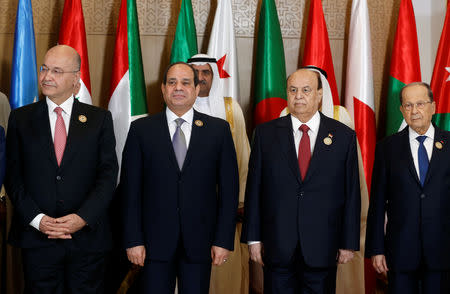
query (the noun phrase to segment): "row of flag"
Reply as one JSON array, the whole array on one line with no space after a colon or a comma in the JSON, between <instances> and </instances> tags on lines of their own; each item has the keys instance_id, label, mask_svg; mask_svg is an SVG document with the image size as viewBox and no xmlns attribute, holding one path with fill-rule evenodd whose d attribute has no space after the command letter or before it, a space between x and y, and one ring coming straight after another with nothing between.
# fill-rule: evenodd
<instances>
[{"instance_id":1,"label":"row of flag","mask_svg":"<svg viewBox=\"0 0 450 294\"><path fill-rule=\"evenodd\" d=\"M344 105L352 118L360 147L368 192L370 187L376 137L376 128L369 14L366 0L353 0L350 21ZM141 51L136 0L122 0L120 10L115 44L109 108L113 115L119 161L130 123L133 119L147 114L146 91ZM285 85L286 72L283 42L275 0L261 0L257 40L254 94L254 123L259 124L278 117L287 106ZM386 136L398 131L405 125L400 111L399 92L405 84L421 80L419 53L415 17L411 0L401 0L391 60L387 102ZM17 12L13 55L10 102L13 109L38 100L36 53L31 0L19 0ZM208 55L216 57L225 95L239 100L239 82L231 0L218 0L217 8L208 48ZM340 103L333 65L330 45L321 0L311 0L302 65L312 65L322 68L327 72L332 94L332 101L323 101L323 107L330 107L332 112ZM59 39L59 44L66 44L78 50L82 60L80 90L76 98L86 103L92 103L86 36L81 0L65 0ZM450 130L450 10L450 0L447 0L447 12L435 62L431 84L437 106L434 122L443 129ZM198 53L197 38L191 0L182 0L170 58L170 62L183 61ZM366 268L366 294L374 288L374 275L369 264Z\"/></svg>"}]
</instances>

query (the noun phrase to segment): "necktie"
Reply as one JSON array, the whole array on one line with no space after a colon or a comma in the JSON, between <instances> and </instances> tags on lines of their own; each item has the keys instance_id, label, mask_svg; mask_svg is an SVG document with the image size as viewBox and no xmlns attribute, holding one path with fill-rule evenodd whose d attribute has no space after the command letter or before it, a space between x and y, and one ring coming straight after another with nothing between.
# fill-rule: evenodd
<instances>
[{"instance_id":1,"label":"necktie","mask_svg":"<svg viewBox=\"0 0 450 294\"><path fill-rule=\"evenodd\" d=\"M186 155L187 149L185 136L181 128L181 126L184 122L185 121L181 118L177 118L175 121L177 126L175 132L173 136L172 142L174 150L180 170L182 169L183 163Z\"/></svg>"},{"instance_id":2,"label":"necktie","mask_svg":"<svg viewBox=\"0 0 450 294\"><path fill-rule=\"evenodd\" d=\"M60 166L62 158L63 158L64 150L66 145L66 141L67 137L65 124L61 114L62 113L62 109L61 107L57 107L53 110L57 115L56 124L55 122L54 143L54 148L58 166Z\"/></svg>"},{"instance_id":3,"label":"necktie","mask_svg":"<svg viewBox=\"0 0 450 294\"><path fill-rule=\"evenodd\" d=\"M416 138L419 142L418 155L419 173L421 184L423 187L426 176L429 164L429 160L428 157L427 152L423 143L427 137L425 136L419 136Z\"/></svg>"},{"instance_id":4,"label":"necktie","mask_svg":"<svg viewBox=\"0 0 450 294\"><path fill-rule=\"evenodd\" d=\"M298 161L302 180L304 180L308 169L311 157L310 140L308 133L309 128L306 124L302 124L299 128L299 130L303 133L300 141L298 153Z\"/></svg>"}]
</instances>

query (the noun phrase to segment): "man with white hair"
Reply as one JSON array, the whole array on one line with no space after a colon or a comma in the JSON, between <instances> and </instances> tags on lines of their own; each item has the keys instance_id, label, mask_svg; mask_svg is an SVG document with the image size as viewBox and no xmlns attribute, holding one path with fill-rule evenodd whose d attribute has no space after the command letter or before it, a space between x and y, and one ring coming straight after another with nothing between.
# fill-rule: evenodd
<instances>
[{"instance_id":1,"label":"man with white hair","mask_svg":"<svg viewBox=\"0 0 450 294\"><path fill-rule=\"evenodd\" d=\"M241 108L235 99L237 97L224 97L217 64L216 59L204 54L198 54L193 56L188 61L198 73L200 89L199 93L194 105L194 109L205 114L224 119L230 124L238 162L239 176L239 186L240 186L238 215L242 216L243 212L245 188L246 183L250 150L243 113ZM244 294L248 293L248 250L246 244L240 244L239 239L242 227L242 223L238 222L236 227L234 252L231 253L226 263L219 267L213 267L211 273L210 294L218 294L239 293Z\"/></svg>"}]
</instances>

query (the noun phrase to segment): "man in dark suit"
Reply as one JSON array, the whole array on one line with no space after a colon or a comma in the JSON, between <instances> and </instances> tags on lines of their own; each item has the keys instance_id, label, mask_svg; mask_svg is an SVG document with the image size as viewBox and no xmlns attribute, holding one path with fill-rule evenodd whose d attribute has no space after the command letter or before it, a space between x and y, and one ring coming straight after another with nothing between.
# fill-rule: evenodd
<instances>
[{"instance_id":1,"label":"man in dark suit","mask_svg":"<svg viewBox=\"0 0 450 294\"><path fill-rule=\"evenodd\" d=\"M365 256L372 259L373 266L378 273L388 274L389 293L419 293L420 286L423 294L450 293L448 274L450 265L450 133L440 129L431 123L432 116L435 112L435 104L430 87L425 83L413 83L404 87L400 92L401 111L408 127L378 143L376 150L369 210L367 224L366 248ZM385 216L387 212L387 225L385 231Z\"/></svg>"},{"instance_id":2,"label":"man in dark suit","mask_svg":"<svg viewBox=\"0 0 450 294\"><path fill-rule=\"evenodd\" d=\"M242 241L249 244L250 257L255 261L264 265L264 293L335 293L337 263L347 263L353 256L353 251L359 249L360 215L360 196L356 140L355 132L341 123L325 116L318 111L323 94L321 77L317 69L307 67L298 70L287 79L287 86L289 115L258 126L255 131L251 152L245 202L245 218L242 236Z\"/></svg>"},{"instance_id":3,"label":"man in dark suit","mask_svg":"<svg viewBox=\"0 0 450 294\"><path fill-rule=\"evenodd\" d=\"M199 113L192 108L199 91L198 78L192 66L184 63L176 63L169 66L165 74L161 88L167 106L166 110L153 116L140 119L132 123L130 129L123 153L121 177L125 235L125 246L129 260L133 263L144 266L142 277L142 293L173 293L177 276L179 294L193 293L197 294L208 293L209 287L211 264L220 265L226 262L229 251L233 250L236 215L239 191L237 161L229 125L226 121Z\"/></svg>"},{"instance_id":4,"label":"man in dark suit","mask_svg":"<svg viewBox=\"0 0 450 294\"><path fill-rule=\"evenodd\" d=\"M39 81L42 92L47 97L43 100L17 109L10 114L7 136L7 174L5 184L7 192L14 206L15 213L9 237L12 244L22 248L25 283L25 293L103 293L103 271L104 253L110 246L110 230L106 216L107 209L115 188L118 168L115 150L115 142L111 114L99 108L81 103L74 99L73 94L80 78L80 57L74 49L68 46L56 46L49 50L40 69Z\"/></svg>"}]
</instances>

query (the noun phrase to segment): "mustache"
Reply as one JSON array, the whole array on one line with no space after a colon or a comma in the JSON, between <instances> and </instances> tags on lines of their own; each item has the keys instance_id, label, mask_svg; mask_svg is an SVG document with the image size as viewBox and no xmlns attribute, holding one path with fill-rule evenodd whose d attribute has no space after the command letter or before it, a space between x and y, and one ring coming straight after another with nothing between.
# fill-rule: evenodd
<instances>
[{"instance_id":1,"label":"mustache","mask_svg":"<svg viewBox=\"0 0 450 294\"><path fill-rule=\"evenodd\" d=\"M199 84L206 85L206 80L199 80Z\"/></svg>"}]
</instances>

